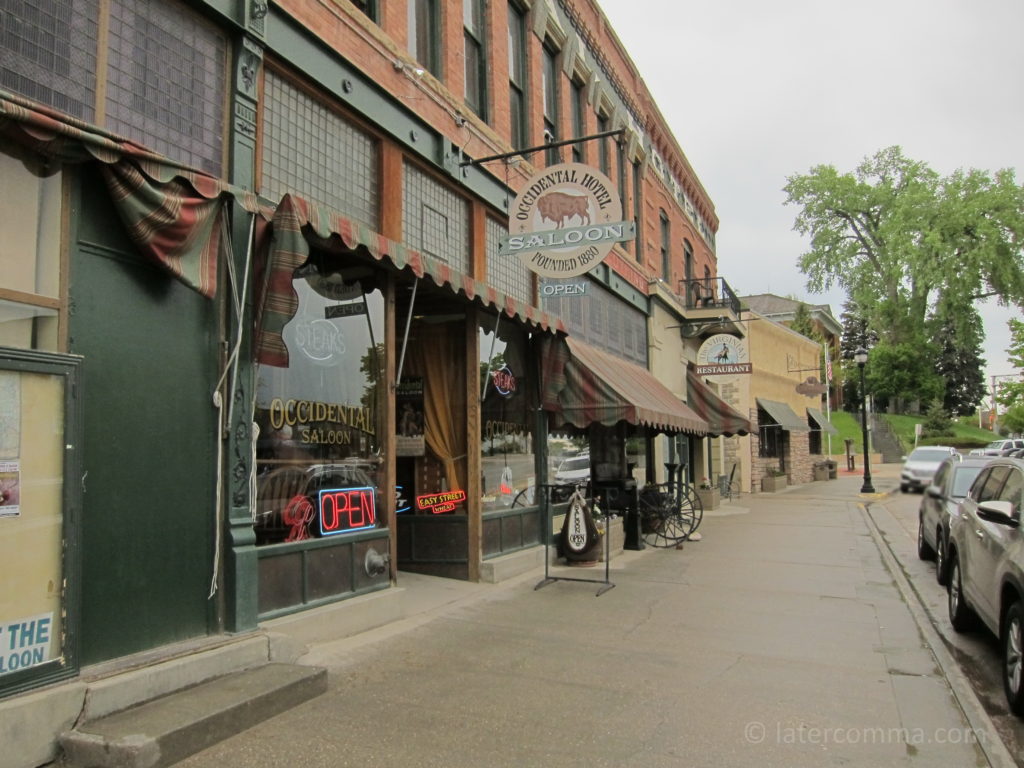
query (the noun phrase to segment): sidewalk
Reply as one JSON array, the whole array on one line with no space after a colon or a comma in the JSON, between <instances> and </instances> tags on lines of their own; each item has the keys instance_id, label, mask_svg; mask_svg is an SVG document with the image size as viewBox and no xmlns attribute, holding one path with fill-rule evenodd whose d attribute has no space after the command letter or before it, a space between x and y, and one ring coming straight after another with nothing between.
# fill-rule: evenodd
<instances>
[{"instance_id":1,"label":"sidewalk","mask_svg":"<svg viewBox=\"0 0 1024 768\"><path fill-rule=\"evenodd\" d=\"M181 767L338 766L672 766L964 766L1005 764L986 729L972 730L885 563L862 512L861 477L841 473L838 479L743 498L704 517L703 540L678 549L628 552L612 561L612 589L598 598L592 585L563 581L535 590L543 570L500 585L475 585L401 574L400 585L425 608L419 615L349 639L315 644L301 661L329 668L329 692L180 763ZM898 486L898 465L884 465L873 474L879 497ZM604 569L572 569L572 577L602 579Z\"/></svg>"}]
</instances>

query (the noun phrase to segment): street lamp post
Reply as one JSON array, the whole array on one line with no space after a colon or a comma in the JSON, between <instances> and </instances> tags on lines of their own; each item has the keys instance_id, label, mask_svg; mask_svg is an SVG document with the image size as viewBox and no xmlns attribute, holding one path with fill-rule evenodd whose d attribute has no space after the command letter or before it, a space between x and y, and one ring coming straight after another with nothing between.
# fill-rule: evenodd
<instances>
[{"instance_id":1,"label":"street lamp post","mask_svg":"<svg viewBox=\"0 0 1024 768\"><path fill-rule=\"evenodd\" d=\"M871 478L868 448L867 409L867 397L864 368L868 358L868 352L866 348L860 347L854 351L854 359L860 370L860 377L862 401L862 435L864 458L863 484L860 493L875 493Z\"/></svg>"}]
</instances>

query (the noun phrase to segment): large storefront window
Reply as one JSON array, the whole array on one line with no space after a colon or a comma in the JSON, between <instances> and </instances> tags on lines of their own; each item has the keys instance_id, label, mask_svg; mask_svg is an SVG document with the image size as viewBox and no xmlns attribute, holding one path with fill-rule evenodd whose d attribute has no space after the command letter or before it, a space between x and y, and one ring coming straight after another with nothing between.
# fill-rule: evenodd
<instances>
[{"instance_id":1,"label":"large storefront window","mask_svg":"<svg viewBox=\"0 0 1024 768\"><path fill-rule=\"evenodd\" d=\"M532 504L531 496L535 485L534 449L532 437L533 401L534 384L529 361L527 335L519 329L506 324L500 325L496 334L493 325L485 321L478 334L481 391L483 395L481 424L482 468L482 510L488 511Z\"/></svg>"},{"instance_id":2,"label":"large storefront window","mask_svg":"<svg viewBox=\"0 0 1024 768\"><path fill-rule=\"evenodd\" d=\"M31 159L0 153L0 177L6 181L0 188L0 225L4 232L5 243L0 249L0 345L26 349L55 351L59 348L61 213L62 174L44 175L43 167Z\"/></svg>"},{"instance_id":3,"label":"large storefront window","mask_svg":"<svg viewBox=\"0 0 1024 768\"><path fill-rule=\"evenodd\" d=\"M290 354L288 367L262 365L258 367L256 418L260 431L257 446L257 501L255 527L258 544L290 542L383 526L384 508L381 486L384 479L382 441L384 299L372 269L343 269L334 261L314 253L307 264L297 270L292 284L300 302L295 316L283 329L282 336Z\"/></svg>"}]
</instances>

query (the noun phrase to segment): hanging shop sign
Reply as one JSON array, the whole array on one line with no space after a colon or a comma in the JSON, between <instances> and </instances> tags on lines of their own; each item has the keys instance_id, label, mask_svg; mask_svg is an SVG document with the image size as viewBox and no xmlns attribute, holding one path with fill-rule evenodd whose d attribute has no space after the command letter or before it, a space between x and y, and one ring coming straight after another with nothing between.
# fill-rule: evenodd
<instances>
[{"instance_id":1,"label":"hanging shop sign","mask_svg":"<svg viewBox=\"0 0 1024 768\"><path fill-rule=\"evenodd\" d=\"M800 394L810 397L816 397L824 394L827 390L827 385L818 381L817 377L811 376L795 386L795 391Z\"/></svg>"},{"instance_id":2,"label":"hanging shop sign","mask_svg":"<svg viewBox=\"0 0 1024 768\"><path fill-rule=\"evenodd\" d=\"M509 236L501 240L500 254L518 256L526 267L538 275L549 277L572 277L581 275L593 268L605 258L615 243L635 239L635 222L622 220L621 201L611 180L595 168L579 163L565 163L546 167L530 179L516 199L510 213Z\"/></svg>"},{"instance_id":3,"label":"hanging shop sign","mask_svg":"<svg viewBox=\"0 0 1024 768\"><path fill-rule=\"evenodd\" d=\"M578 296L585 296L587 293L587 287L589 283L585 280L576 280L578 281L550 282L545 281L540 287L541 296L545 298L554 298Z\"/></svg>"},{"instance_id":4,"label":"hanging shop sign","mask_svg":"<svg viewBox=\"0 0 1024 768\"><path fill-rule=\"evenodd\" d=\"M739 337L728 334L716 334L704 341L697 353L696 368L697 375L706 376L744 374L752 374L752 368L746 343Z\"/></svg>"},{"instance_id":5,"label":"hanging shop sign","mask_svg":"<svg viewBox=\"0 0 1024 768\"><path fill-rule=\"evenodd\" d=\"M416 503L418 508L422 510L428 510L434 514L440 514L453 511L458 504L465 501L466 495L465 490L454 490L422 495L416 497Z\"/></svg>"},{"instance_id":6,"label":"hanging shop sign","mask_svg":"<svg viewBox=\"0 0 1024 768\"><path fill-rule=\"evenodd\" d=\"M424 420L424 386L422 377L403 377L396 389L396 455L400 457L416 457L425 455Z\"/></svg>"}]
</instances>

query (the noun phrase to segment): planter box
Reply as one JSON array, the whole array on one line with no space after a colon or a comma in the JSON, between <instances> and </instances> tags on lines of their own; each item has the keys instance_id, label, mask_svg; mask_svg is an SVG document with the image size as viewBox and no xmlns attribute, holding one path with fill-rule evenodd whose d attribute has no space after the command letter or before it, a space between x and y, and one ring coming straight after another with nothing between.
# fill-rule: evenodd
<instances>
[{"instance_id":1,"label":"planter box","mask_svg":"<svg viewBox=\"0 0 1024 768\"><path fill-rule=\"evenodd\" d=\"M621 517L617 517L611 520L609 550L610 559L613 559L624 551L625 536L624 519ZM599 562L604 562L604 538L602 535L601 542L601 549L599 558ZM603 521L597 525L599 530L603 530L604 523Z\"/></svg>"},{"instance_id":2,"label":"planter box","mask_svg":"<svg viewBox=\"0 0 1024 768\"><path fill-rule=\"evenodd\" d=\"M766 476L761 479L761 490L765 492L775 492L787 487L787 477L784 475L780 476Z\"/></svg>"},{"instance_id":3,"label":"planter box","mask_svg":"<svg viewBox=\"0 0 1024 768\"><path fill-rule=\"evenodd\" d=\"M697 489L696 492L702 504L703 510L713 510L719 507L721 500L721 495L719 489Z\"/></svg>"}]
</instances>

